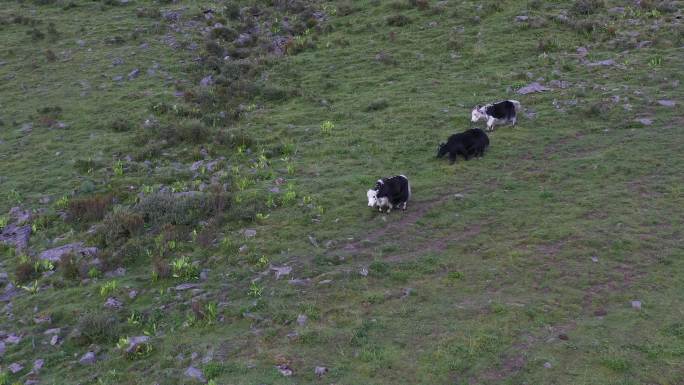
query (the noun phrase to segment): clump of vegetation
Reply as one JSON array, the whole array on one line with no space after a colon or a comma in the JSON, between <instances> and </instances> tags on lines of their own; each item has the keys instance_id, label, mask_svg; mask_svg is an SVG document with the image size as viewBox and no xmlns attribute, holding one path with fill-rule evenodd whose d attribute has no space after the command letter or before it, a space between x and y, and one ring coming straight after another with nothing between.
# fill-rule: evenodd
<instances>
[{"instance_id":1,"label":"clump of vegetation","mask_svg":"<svg viewBox=\"0 0 684 385\"><path fill-rule=\"evenodd\" d=\"M600 10L605 8L605 0L576 0L571 8L571 12L576 15L590 15L595 13Z\"/></svg>"},{"instance_id":2,"label":"clump of vegetation","mask_svg":"<svg viewBox=\"0 0 684 385\"><path fill-rule=\"evenodd\" d=\"M194 192L173 194L158 192L144 197L134 208L135 212L141 214L145 222L154 225L170 224L181 225L194 225L199 221L207 218L213 215L218 206L210 202L206 193Z\"/></svg>"},{"instance_id":3,"label":"clump of vegetation","mask_svg":"<svg viewBox=\"0 0 684 385\"><path fill-rule=\"evenodd\" d=\"M379 111L384 109L388 107L389 106L389 102L385 99L379 99L372 101L365 109L366 112Z\"/></svg>"},{"instance_id":4,"label":"clump of vegetation","mask_svg":"<svg viewBox=\"0 0 684 385\"><path fill-rule=\"evenodd\" d=\"M116 209L105 217L101 229L104 233L105 241L110 245L120 244L119 243L138 234L142 231L144 224L143 216L139 213L134 212L130 209L121 207Z\"/></svg>"},{"instance_id":5,"label":"clump of vegetation","mask_svg":"<svg viewBox=\"0 0 684 385\"><path fill-rule=\"evenodd\" d=\"M132 122L126 119L122 118L117 118L109 123L109 127L115 132L126 132L131 131L134 127L134 126Z\"/></svg>"},{"instance_id":6,"label":"clump of vegetation","mask_svg":"<svg viewBox=\"0 0 684 385\"><path fill-rule=\"evenodd\" d=\"M411 18L402 14L395 14L397 15L388 16L386 19L386 23L390 26L400 27L403 26L410 24L412 22Z\"/></svg>"},{"instance_id":7,"label":"clump of vegetation","mask_svg":"<svg viewBox=\"0 0 684 385\"><path fill-rule=\"evenodd\" d=\"M101 220L104 218L113 201L112 195L108 194L102 194L90 197L76 198L72 199L68 202L67 211L71 219L78 222L89 222Z\"/></svg>"},{"instance_id":8,"label":"clump of vegetation","mask_svg":"<svg viewBox=\"0 0 684 385\"><path fill-rule=\"evenodd\" d=\"M22 255L24 256L20 256L19 261L15 268L14 274L16 282L21 284L26 283L35 279L40 276L40 272L35 265L35 261L31 260L28 256Z\"/></svg>"},{"instance_id":9,"label":"clump of vegetation","mask_svg":"<svg viewBox=\"0 0 684 385\"><path fill-rule=\"evenodd\" d=\"M174 259L170 264L171 268L172 277L177 278L184 280L195 280L199 278L199 270L198 266L191 262L188 257L184 256L179 258Z\"/></svg>"},{"instance_id":10,"label":"clump of vegetation","mask_svg":"<svg viewBox=\"0 0 684 385\"><path fill-rule=\"evenodd\" d=\"M83 345L86 345L94 343L111 343L117 340L119 329L119 323L116 318L100 312L87 312L80 316L77 323L77 328L80 332L80 337L77 337L77 342Z\"/></svg>"}]
</instances>

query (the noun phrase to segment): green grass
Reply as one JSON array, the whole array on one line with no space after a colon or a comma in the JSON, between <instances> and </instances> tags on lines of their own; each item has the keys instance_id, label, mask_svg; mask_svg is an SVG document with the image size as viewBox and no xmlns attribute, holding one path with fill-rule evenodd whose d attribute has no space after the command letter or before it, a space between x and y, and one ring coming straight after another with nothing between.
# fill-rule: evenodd
<instances>
[{"instance_id":1,"label":"green grass","mask_svg":"<svg viewBox=\"0 0 684 385\"><path fill-rule=\"evenodd\" d=\"M677 384L684 369L682 229L682 86L672 82L682 77L681 27L665 8L657 13L625 1L591 2L591 15L555 21L561 9L581 9L573 1L519 2L447 2L439 12L399 2L359 1L315 4L329 16L324 29L300 35L298 53L261 61L251 79L259 91L226 104L217 103L223 84L204 94L197 84L212 71L212 63L192 60L205 53L203 39L195 29L176 38L198 44L200 50L172 49L163 42L174 27L169 20L136 16L138 7L177 9L177 5L143 1L121 7L78 1L37 6L29 2L6 3L0 21L22 14L42 22L34 27L45 33L52 21L60 36L32 41L32 26L1 23L0 107L0 214L19 204L36 210L30 253L77 240L103 248L104 272L125 264L127 275L113 279L83 272L85 280L64 277L59 263L53 276L40 278L36 295L23 292L12 300L13 318L0 320L0 330L24 335L19 345L7 344L1 367L18 361L28 368L37 357L45 359L40 383L60 384L65 377L84 384L138 384L144 376L165 384L193 383L182 374L191 364L218 384L291 383L390 384ZM434 159L438 142L469 127L470 110L474 105L506 98L517 99L535 117L520 116L517 127L502 126L490 135L491 146L483 159L452 164ZM406 211L382 215L366 207L365 192L378 177L405 173L412 182L413 198ZM105 230L88 231L99 219L60 219L73 200L111 193L114 199L103 220ZM513 91L537 79L569 81L570 87L537 94L517 95ZM126 356L115 346L118 339L149 334L151 351ZM225 196L214 192L170 200L157 193L164 186L178 193L218 183L229 186ZM181 20L203 23L201 11L218 4L193 0ZM614 58L617 66L585 66L575 54L578 47L589 48L588 62ZM205 150L212 159L227 158L214 169L189 170ZM0 265L12 278L20 257L6 248ZM45 107L57 107L65 129L46 127ZM44 329L62 327L60 347L49 346ZM243 109L237 122L215 120L220 110ZM77 363L92 348L104 359L89 367ZM107 295L124 301L122 311L103 308ZM292 266L291 274L276 280L270 266ZM34 323L34 309L52 316L50 325ZM284 362L296 372L285 378L273 367ZM143 150L164 138L170 144L146 155ZM598 23L592 32L572 23L585 19ZM185 282L197 283L202 291L173 289ZM410 23L388 23L388 15L408 16ZM606 8L626 6L626 15L609 15ZM211 140L221 129L233 136L228 141ZM321 380L314 375L316 365L331 369ZM144 120L159 120L160 131L142 125ZM6 380L24 382L29 368ZM661 99L676 100L676 109L657 104ZM526 11L532 20L522 24L514 19ZM649 127L635 121L643 116L654 120ZM287 282L291 278L311 280L301 286ZM126 77L136 67L142 73L134 80ZM26 122L34 123L31 133L20 132ZM178 89L198 97L174 97ZM653 41L651 47L634 48L643 40ZM631 300L641 300L642 310L632 309ZM199 279L202 269L210 269L207 280ZM308 316L304 326L297 323L299 314ZM159 62L154 76L145 71ZM58 57L48 62L48 48ZM112 46L115 35L125 42Z\"/></svg>"}]
</instances>

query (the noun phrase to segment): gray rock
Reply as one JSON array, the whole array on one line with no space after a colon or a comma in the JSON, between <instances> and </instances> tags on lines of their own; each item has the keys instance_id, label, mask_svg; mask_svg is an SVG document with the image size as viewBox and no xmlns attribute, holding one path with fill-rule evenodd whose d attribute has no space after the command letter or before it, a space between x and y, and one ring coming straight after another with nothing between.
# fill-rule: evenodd
<instances>
[{"instance_id":1,"label":"gray rock","mask_svg":"<svg viewBox=\"0 0 684 385\"><path fill-rule=\"evenodd\" d=\"M606 11L610 14L613 14L620 15L625 13L625 8L623 7L612 7L614 8L610 8Z\"/></svg>"},{"instance_id":2,"label":"gray rock","mask_svg":"<svg viewBox=\"0 0 684 385\"><path fill-rule=\"evenodd\" d=\"M617 64L614 59L608 59L606 60L599 61L595 62L591 62L585 64L590 67L603 66L613 66Z\"/></svg>"},{"instance_id":3,"label":"gray rock","mask_svg":"<svg viewBox=\"0 0 684 385\"><path fill-rule=\"evenodd\" d=\"M22 251L27 249L30 236L31 232L31 227L27 225L28 226L18 226L13 223L6 226L0 230L0 242L14 247L19 254Z\"/></svg>"},{"instance_id":4,"label":"gray rock","mask_svg":"<svg viewBox=\"0 0 684 385\"><path fill-rule=\"evenodd\" d=\"M214 84L214 80L212 75L209 75L201 79L200 84L201 87L209 87Z\"/></svg>"},{"instance_id":5,"label":"gray rock","mask_svg":"<svg viewBox=\"0 0 684 385\"><path fill-rule=\"evenodd\" d=\"M122 308L123 306L123 302L114 297L109 297L104 304L104 306L111 309L115 309L117 310Z\"/></svg>"},{"instance_id":6,"label":"gray rock","mask_svg":"<svg viewBox=\"0 0 684 385\"><path fill-rule=\"evenodd\" d=\"M550 362L546 362L543 364L544 368L550 369L551 367L552 369L552 364Z\"/></svg>"},{"instance_id":7,"label":"gray rock","mask_svg":"<svg viewBox=\"0 0 684 385\"><path fill-rule=\"evenodd\" d=\"M140 345L148 343L150 339L150 337L146 336L137 336L133 337L128 337L129 346L124 350L128 353L134 353L138 347Z\"/></svg>"},{"instance_id":8,"label":"gray rock","mask_svg":"<svg viewBox=\"0 0 684 385\"><path fill-rule=\"evenodd\" d=\"M15 345L19 343L22 339L22 337L12 333L5 338L5 342L8 343L14 344Z\"/></svg>"},{"instance_id":9,"label":"gray rock","mask_svg":"<svg viewBox=\"0 0 684 385\"><path fill-rule=\"evenodd\" d=\"M368 276L369 272L369 271L366 267L362 267L359 271L359 273L360 275L365 277Z\"/></svg>"},{"instance_id":10,"label":"gray rock","mask_svg":"<svg viewBox=\"0 0 684 385\"><path fill-rule=\"evenodd\" d=\"M287 365L283 364L275 366L277 369L283 376L288 377L292 376L294 373L292 369Z\"/></svg>"},{"instance_id":11,"label":"gray rock","mask_svg":"<svg viewBox=\"0 0 684 385\"><path fill-rule=\"evenodd\" d=\"M297 318L297 324L302 327L305 326L308 320L308 318L306 315L302 314L299 314Z\"/></svg>"},{"instance_id":12,"label":"gray rock","mask_svg":"<svg viewBox=\"0 0 684 385\"><path fill-rule=\"evenodd\" d=\"M122 75L119 75L112 77L112 80L116 82L120 82L123 81L123 77Z\"/></svg>"},{"instance_id":13,"label":"gray rock","mask_svg":"<svg viewBox=\"0 0 684 385\"><path fill-rule=\"evenodd\" d=\"M640 49L646 48L651 46L653 42L649 40L643 40L645 41L641 41L637 44L637 48Z\"/></svg>"},{"instance_id":14,"label":"gray rock","mask_svg":"<svg viewBox=\"0 0 684 385\"><path fill-rule=\"evenodd\" d=\"M112 65L114 66L118 66L124 64L124 60L121 58L117 57L112 60Z\"/></svg>"},{"instance_id":15,"label":"gray rock","mask_svg":"<svg viewBox=\"0 0 684 385\"><path fill-rule=\"evenodd\" d=\"M311 282L311 280L307 278L308 279L292 279L288 281L288 284L295 286L308 286Z\"/></svg>"},{"instance_id":16,"label":"gray rock","mask_svg":"<svg viewBox=\"0 0 684 385\"><path fill-rule=\"evenodd\" d=\"M548 84L552 87L563 89L569 88L570 87L570 83L568 81L558 80L551 80Z\"/></svg>"},{"instance_id":17,"label":"gray rock","mask_svg":"<svg viewBox=\"0 0 684 385\"><path fill-rule=\"evenodd\" d=\"M206 380L201 370L191 366L185 370L184 375L195 380L203 383L207 381Z\"/></svg>"},{"instance_id":18,"label":"gray rock","mask_svg":"<svg viewBox=\"0 0 684 385\"><path fill-rule=\"evenodd\" d=\"M183 291L191 289L197 288L201 285L193 283L184 283L176 286L175 289L177 291Z\"/></svg>"},{"instance_id":19,"label":"gray rock","mask_svg":"<svg viewBox=\"0 0 684 385\"><path fill-rule=\"evenodd\" d=\"M128 297L131 299L135 299L137 297L138 293L138 291L136 290L130 290L128 294Z\"/></svg>"},{"instance_id":20,"label":"gray rock","mask_svg":"<svg viewBox=\"0 0 684 385\"><path fill-rule=\"evenodd\" d=\"M46 335L58 335L61 331L61 329L59 328L53 328L45 330L43 334Z\"/></svg>"},{"instance_id":21,"label":"gray rock","mask_svg":"<svg viewBox=\"0 0 684 385\"><path fill-rule=\"evenodd\" d=\"M140 71L137 67L130 72L128 74L128 80L132 80L136 78L140 75Z\"/></svg>"},{"instance_id":22,"label":"gray rock","mask_svg":"<svg viewBox=\"0 0 684 385\"><path fill-rule=\"evenodd\" d=\"M43 368L44 364L44 360L42 359L38 359L34 361L33 366L33 372L36 373Z\"/></svg>"},{"instance_id":23,"label":"gray rock","mask_svg":"<svg viewBox=\"0 0 684 385\"><path fill-rule=\"evenodd\" d=\"M631 303L632 308L637 310L641 310L642 306L642 305L641 301L637 300L632 300Z\"/></svg>"},{"instance_id":24,"label":"gray rock","mask_svg":"<svg viewBox=\"0 0 684 385\"><path fill-rule=\"evenodd\" d=\"M9 301L18 294L18 292L15 286L11 282L6 285L4 290L2 294L0 294L0 302L7 302Z\"/></svg>"},{"instance_id":25,"label":"gray rock","mask_svg":"<svg viewBox=\"0 0 684 385\"><path fill-rule=\"evenodd\" d=\"M518 15L520 16L516 16L515 19L516 22L524 22L528 20L529 18L528 16L524 15Z\"/></svg>"},{"instance_id":26,"label":"gray rock","mask_svg":"<svg viewBox=\"0 0 684 385\"><path fill-rule=\"evenodd\" d=\"M209 278L209 274L211 270L209 269L204 269L200 272L200 276L199 277L201 282L207 281Z\"/></svg>"},{"instance_id":27,"label":"gray rock","mask_svg":"<svg viewBox=\"0 0 684 385\"><path fill-rule=\"evenodd\" d=\"M647 126L652 125L653 121L652 119L648 118L640 118L635 121L637 121L643 125Z\"/></svg>"},{"instance_id":28,"label":"gray rock","mask_svg":"<svg viewBox=\"0 0 684 385\"><path fill-rule=\"evenodd\" d=\"M675 101L671 100L658 100L658 104L662 106L669 107L675 107L676 104Z\"/></svg>"},{"instance_id":29,"label":"gray rock","mask_svg":"<svg viewBox=\"0 0 684 385\"><path fill-rule=\"evenodd\" d=\"M105 273L105 277L108 278L122 277L126 275L126 269L122 267L120 267L114 270L110 271L109 271Z\"/></svg>"},{"instance_id":30,"label":"gray rock","mask_svg":"<svg viewBox=\"0 0 684 385\"><path fill-rule=\"evenodd\" d=\"M96 247L84 247L82 242L76 242L43 251L39 256L39 259L44 260L49 260L53 262L59 261L65 255L70 254L68 253L78 254L84 257L96 257L99 251Z\"/></svg>"},{"instance_id":31,"label":"gray rock","mask_svg":"<svg viewBox=\"0 0 684 385\"><path fill-rule=\"evenodd\" d=\"M57 345L60 341L60 337L57 335L53 335L51 339L50 340L50 345L53 346Z\"/></svg>"},{"instance_id":32,"label":"gray rock","mask_svg":"<svg viewBox=\"0 0 684 385\"><path fill-rule=\"evenodd\" d=\"M314 370L314 374L319 377L323 376L324 375L328 372L328 367L316 366Z\"/></svg>"},{"instance_id":33,"label":"gray rock","mask_svg":"<svg viewBox=\"0 0 684 385\"><path fill-rule=\"evenodd\" d=\"M20 364L16 362L11 364L8 367L9 371L13 374L15 374L19 372L24 369L23 365Z\"/></svg>"},{"instance_id":34,"label":"gray rock","mask_svg":"<svg viewBox=\"0 0 684 385\"><path fill-rule=\"evenodd\" d=\"M285 276L290 274L292 270L292 268L288 266L282 266L280 267L274 266L270 268L275 272L275 278L278 279L282 276Z\"/></svg>"},{"instance_id":35,"label":"gray rock","mask_svg":"<svg viewBox=\"0 0 684 385\"><path fill-rule=\"evenodd\" d=\"M537 82L533 82L528 85L517 90L517 93L523 95L540 92L548 91L552 90L550 88L543 86Z\"/></svg>"},{"instance_id":36,"label":"gray rock","mask_svg":"<svg viewBox=\"0 0 684 385\"><path fill-rule=\"evenodd\" d=\"M256 236L257 232L255 229L245 229L244 232L245 237L249 238L254 237Z\"/></svg>"},{"instance_id":37,"label":"gray rock","mask_svg":"<svg viewBox=\"0 0 684 385\"><path fill-rule=\"evenodd\" d=\"M79 359L79 363L83 365L91 365L95 363L96 361L96 355L94 352L90 351L86 353Z\"/></svg>"}]
</instances>

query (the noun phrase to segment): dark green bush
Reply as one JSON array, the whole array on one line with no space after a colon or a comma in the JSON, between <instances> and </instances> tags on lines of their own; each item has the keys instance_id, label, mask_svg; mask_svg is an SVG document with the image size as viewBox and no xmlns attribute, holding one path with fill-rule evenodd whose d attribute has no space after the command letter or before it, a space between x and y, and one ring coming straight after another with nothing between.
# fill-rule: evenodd
<instances>
[{"instance_id":1,"label":"dark green bush","mask_svg":"<svg viewBox=\"0 0 684 385\"><path fill-rule=\"evenodd\" d=\"M76 341L82 345L86 345L94 343L106 343L115 342L118 337L119 325L116 318L97 312L87 312L79 317L77 327L81 335Z\"/></svg>"}]
</instances>

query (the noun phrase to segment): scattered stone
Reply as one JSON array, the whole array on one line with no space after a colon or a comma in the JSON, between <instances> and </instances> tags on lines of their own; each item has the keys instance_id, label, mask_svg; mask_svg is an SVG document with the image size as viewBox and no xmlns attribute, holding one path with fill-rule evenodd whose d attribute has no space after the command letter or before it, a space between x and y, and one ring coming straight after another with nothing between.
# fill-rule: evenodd
<instances>
[{"instance_id":1,"label":"scattered stone","mask_svg":"<svg viewBox=\"0 0 684 385\"><path fill-rule=\"evenodd\" d=\"M606 11L610 14L613 14L620 15L625 13L625 8L623 7L612 7L614 8L610 8Z\"/></svg>"},{"instance_id":2,"label":"scattered stone","mask_svg":"<svg viewBox=\"0 0 684 385\"><path fill-rule=\"evenodd\" d=\"M597 263L599 261L598 257L594 256L591 257L592 262Z\"/></svg>"},{"instance_id":3,"label":"scattered stone","mask_svg":"<svg viewBox=\"0 0 684 385\"><path fill-rule=\"evenodd\" d=\"M212 75L209 75L201 79L200 84L201 87L209 87L213 85L214 84L214 80Z\"/></svg>"},{"instance_id":4,"label":"scattered stone","mask_svg":"<svg viewBox=\"0 0 684 385\"><path fill-rule=\"evenodd\" d=\"M127 348L125 349L126 353L135 353L137 349L140 345L145 344L150 340L150 337L146 336L137 336L133 337L128 337L128 342L129 344Z\"/></svg>"},{"instance_id":5,"label":"scattered stone","mask_svg":"<svg viewBox=\"0 0 684 385\"><path fill-rule=\"evenodd\" d=\"M648 40L643 40L645 41L641 41L637 44L637 48L640 49L646 48L651 46L653 42Z\"/></svg>"},{"instance_id":6,"label":"scattered stone","mask_svg":"<svg viewBox=\"0 0 684 385\"><path fill-rule=\"evenodd\" d=\"M109 297L104 304L104 306L111 309L115 309L117 310L122 308L123 306L123 302L114 297Z\"/></svg>"},{"instance_id":7,"label":"scattered stone","mask_svg":"<svg viewBox=\"0 0 684 385\"><path fill-rule=\"evenodd\" d=\"M130 290L128 294L128 297L131 299L135 299L137 297L138 293L138 291L136 290Z\"/></svg>"},{"instance_id":8,"label":"scattered stone","mask_svg":"<svg viewBox=\"0 0 684 385\"><path fill-rule=\"evenodd\" d=\"M44 260L48 260L53 262L57 262L61 260L62 256L72 253L75 254L79 254L84 257L96 257L99 251L97 247L84 247L82 242L76 242L78 243L73 243L46 250L39 255L39 259Z\"/></svg>"},{"instance_id":9,"label":"scattered stone","mask_svg":"<svg viewBox=\"0 0 684 385\"><path fill-rule=\"evenodd\" d=\"M48 330L44 331L44 335L58 335L61 331L61 329L59 328L52 328L50 329L46 329Z\"/></svg>"},{"instance_id":10,"label":"scattered stone","mask_svg":"<svg viewBox=\"0 0 684 385\"><path fill-rule=\"evenodd\" d=\"M35 317L34 318L34 323L38 324L51 323L52 320L50 316L46 314L42 314Z\"/></svg>"},{"instance_id":11,"label":"scattered stone","mask_svg":"<svg viewBox=\"0 0 684 385\"><path fill-rule=\"evenodd\" d=\"M249 249L247 245L243 245L239 247L238 251L241 255L242 254L246 253Z\"/></svg>"},{"instance_id":12,"label":"scattered stone","mask_svg":"<svg viewBox=\"0 0 684 385\"><path fill-rule=\"evenodd\" d=\"M199 284L191 283L184 283L176 286L175 289L177 291L183 291L191 289L199 288L200 285Z\"/></svg>"},{"instance_id":13,"label":"scattered stone","mask_svg":"<svg viewBox=\"0 0 684 385\"><path fill-rule=\"evenodd\" d=\"M401 297L399 298L403 299L410 296L415 290L416 289L410 288L403 288L402 291Z\"/></svg>"},{"instance_id":14,"label":"scattered stone","mask_svg":"<svg viewBox=\"0 0 684 385\"><path fill-rule=\"evenodd\" d=\"M275 276L276 280L283 276L291 274L292 268L288 266L282 266L280 267L271 267L271 270L275 271Z\"/></svg>"},{"instance_id":15,"label":"scattered stone","mask_svg":"<svg viewBox=\"0 0 684 385\"><path fill-rule=\"evenodd\" d=\"M311 280L307 278L308 279L292 279L288 281L289 284L295 286L307 286L309 285Z\"/></svg>"},{"instance_id":16,"label":"scattered stone","mask_svg":"<svg viewBox=\"0 0 684 385\"><path fill-rule=\"evenodd\" d=\"M528 20L529 18L528 16L524 15L518 15L520 16L516 16L515 19L516 22L524 22Z\"/></svg>"},{"instance_id":17,"label":"scattered stone","mask_svg":"<svg viewBox=\"0 0 684 385\"><path fill-rule=\"evenodd\" d=\"M324 375L328 372L328 368L326 367L316 366L314 370L315 375L319 377L323 376Z\"/></svg>"},{"instance_id":18,"label":"scattered stone","mask_svg":"<svg viewBox=\"0 0 684 385\"><path fill-rule=\"evenodd\" d=\"M254 229L245 229L244 232L245 237L250 238L255 237L257 233L258 232Z\"/></svg>"},{"instance_id":19,"label":"scattered stone","mask_svg":"<svg viewBox=\"0 0 684 385\"><path fill-rule=\"evenodd\" d=\"M79 359L79 363L83 365L90 365L95 363L96 361L96 356L94 352L90 351L86 353Z\"/></svg>"},{"instance_id":20,"label":"scattered stone","mask_svg":"<svg viewBox=\"0 0 684 385\"><path fill-rule=\"evenodd\" d=\"M19 372L24 369L23 365L20 364L16 362L11 364L8 367L9 371L13 374L15 374Z\"/></svg>"},{"instance_id":21,"label":"scattered stone","mask_svg":"<svg viewBox=\"0 0 684 385\"><path fill-rule=\"evenodd\" d=\"M660 106L671 107L675 107L676 104L675 101L671 100L658 100L658 104L662 105Z\"/></svg>"},{"instance_id":22,"label":"scattered stone","mask_svg":"<svg viewBox=\"0 0 684 385\"><path fill-rule=\"evenodd\" d=\"M550 86L553 87L562 89L566 89L570 87L570 82L561 80L551 80L549 83Z\"/></svg>"},{"instance_id":23,"label":"scattered stone","mask_svg":"<svg viewBox=\"0 0 684 385\"><path fill-rule=\"evenodd\" d=\"M643 125L647 126L652 125L653 121L652 119L648 118L640 118L635 121L637 121Z\"/></svg>"},{"instance_id":24,"label":"scattered stone","mask_svg":"<svg viewBox=\"0 0 684 385\"><path fill-rule=\"evenodd\" d=\"M631 303L632 308L636 310L641 310L642 306L642 305L641 301L637 300L633 300Z\"/></svg>"},{"instance_id":25,"label":"scattered stone","mask_svg":"<svg viewBox=\"0 0 684 385\"><path fill-rule=\"evenodd\" d=\"M44 360L42 359L38 359L34 361L33 366L33 372L36 373L43 368L44 364Z\"/></svg>"},{"instance_id":26,"label":"scattered stone","mask_svg":"<svg viewBox=\"0 0 684 385\"><path fill-rule=\"evenodd\" d=\"M548 369L552 368L552 364L549 362L545 362L543 366Z\"/></svg>"},{"instance_id":27,"label":"scattered stone","mask_svg":"<svg viewBox=\"0 0 684 385\"><path fill-rule=\"evenodd\" d=\"M528 85L517 90L517 93L523 95L540 92L548 91L552 90L550 88L543 86L537 82L533 82Z\"/></svg>"},{"instance_id":28,"label":"scattered stone","mask_svg":"<svg viewBox=\"0 0 684 385\"><path fill-rule=\"evenodd\" d=\"M17 288L13 285L12 281L5 286L5 289L2 295L0 295L0 302L7 302L9 301L18 294Z\"/></svg>"},{"instance_id":29,"label":"scattered stone","mask_svg":"<svg viewBox=\"0 0 684 385\"><path fill-rule=\"evenodd\" d=\"M289 377L293 375L294 373L292 369L287 365L285 364L280 364L282 365L277 365L276 367L281 374L286 377Z\"/></svg>"},{"instance_id":30,"label":"scattered stone","mask_svg":"<svg viewBox=\"0 0 684 385\"><path fill-rule=\"evenodd\" d=\"M117 66L122 65L124 64L124 60L121 58L117 57L112 60L112 66Z\"/></svg>"},{"instance_id":31,"label":"scattered stone","mask_svg":"<svg viewBox=\"0 0 684 385\"><path fill-rule=\"evenodd\" d=\"M202 371L192 366L190 366L185 370L184 375L187 377L191 378L200 382L205 383L207 379L205 379Z\"/></svg>"},{"instance_id":32,"label":"scattered stone","mask_svg":"<svg viewBox=\"0 0 684 385\"><path fill-rule=\"evenodd\" d=\"M201 282L207 281L209 278L210 269L203 269L200 273L199 278Z\"/></svg>"},{"instance_id":33,"label":"scattered stone","mask_svg":"<svg viewBox=\"0 0 684 385\"><path fill-rule=\"evenodd\" d=\"M58 335L54 335L50 340L50 345L53 346L57 345L59 343L60 339L60 337Z\"/></svg>"},{"instance_id":34,"label":"scattered stone","mask_svg":"<svg viewBox=\"0 0 684 385\"><path fill-rule=\"evenodd\" d=\"M329 284L333 282L333 280L329 279L325 279L327 280L323 280L318 283L320 285L325 285Z\"/></svg>"},{"instance_id":35,"label":"scattered stone","mask_svg":"<svg viewBox=\"0 0 684 385\"><path fill-rule=\"evenodd\" d=\"M140 70L137 68L134 69L128 73L128 80L132 80L138 77L140 73Z\"/></svg>"},{"instance_id":36,"label":"scattered stone","mask_svg":"<svg viewBox=\"0 0 684 385\"><path fill-rule=\"evenodd\" d=\"M362 267L359 272L360 275L365 277L368 276L369 272L367 268L366 267Z\"/></svg>"},{"instance_id":37,"label":"scattered stone","mask_svg":"<svg viewBox=\"0 0 684 385\"><path fill-rule=\"evenodd\" d=\"M31 231L31 227L27 225L28 226L19 226L13 223L8 225L7 225L0 230L0 243L8 244L14 247L18 253L24 250L28 247L28 242L30 237Z\"/></svg>"},{"instance_id":38,"label":"scattered stone","mask_svg":"<svg viewBox=\"0 0 684 385\"><path fill-rule=\"evenodd\" d=\"M612 66L616 65L616 64L615 60L611 59L606 59L608 60L604 60L595 62L590 62L586 64L586 65L590 67L601 66Z\"/></svg>"},{"instance_id":39,"label":"scattered stone","mask_svg":"<svg viewBox=\"0 0 684 385\"><path fill-rule=\"evenodd\" d=\"M122 267L120 267L112 271L110 271L105 273L105 277L108 278L122 277L125 276L126 272L126 269Z\"/></svg>"},{"instance_id":40,"label":"scattered stone","mask_svg":"<svg viewBox=\"0 0 684 385\"><path fill-rule=\"evenodd\" d=\"M19 343L22 339L21 336L15 335L17 334L12 333L5 338L5 342L10 343L15 345Z\"/></svg>"},{"instance_id":41,"label":"scattered stone","mask_svg":"<svg viewBox=\"0 0 684 385\"><path fill-rule=\"evenodd\" d=\"M305 326L308 320L308 318L306 315L302 314L298 315L296 322L301 327Z\"/></svg>"},{"instance_id":42,"label":"scattered stone","mask_svg":"<svg viewBox=\"0 0 684 385\"><path fill-rule=\"evenodd\" d=\"M319 248L318 242L317 241L312 235L308 235L309 242L316 248Z\"/></svg>"},{"instance_id":43,"label":"scattered stone","mask_svg":"<svg viewBox=\"0 0 684 385\"><path fill-rule=\"evenodd\" d=\"M115 82L119 82L123 81L123 77L122 75L119 75L115 76L111 79Z\"/></svg>"}]
</instances>

